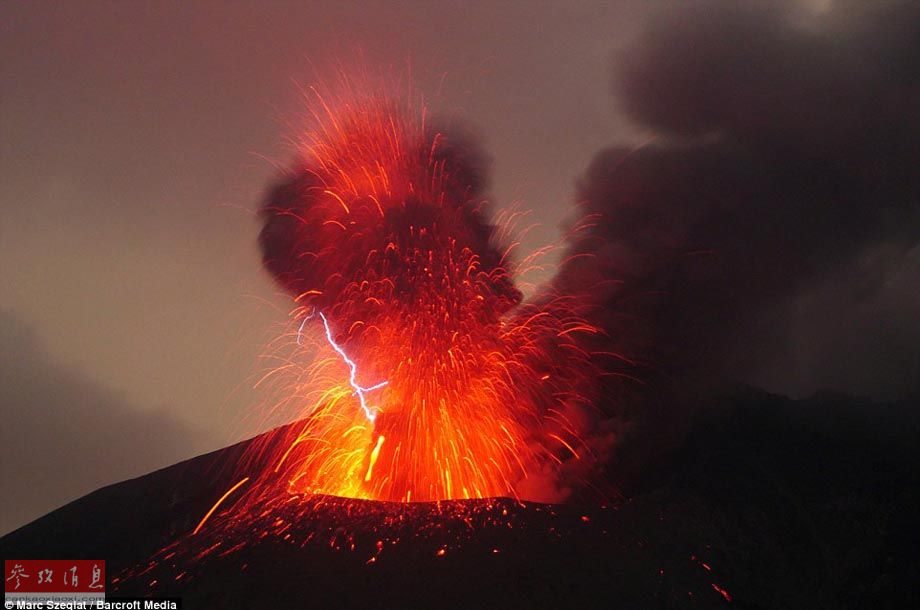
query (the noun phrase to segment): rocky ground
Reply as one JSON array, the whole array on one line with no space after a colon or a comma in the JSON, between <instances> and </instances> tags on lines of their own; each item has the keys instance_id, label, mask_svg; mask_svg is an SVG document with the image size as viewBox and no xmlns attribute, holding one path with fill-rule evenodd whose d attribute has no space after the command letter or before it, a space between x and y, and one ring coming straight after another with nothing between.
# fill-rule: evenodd
<instances>
[{"instance_id":1,"label":"rocky ground","mask_svg":"<svg viewBox=\"0 0 920 610\"><path fill-rule=\"evenodd\" d=\"M620 501L547 506L504 499L400 505L322 497L294 497L288 509L240 528L222 529L220 511L198 537L188 535L220 494L235 482L232 468L245 446L245 442L132 480L102 488L1 538L4 557L106 559L110 593L182 596L185 608L448 608L676 608L689 607L790 608L909 608L920 602L920 543L918 475L918 403L878 404L824 393L800 402L743 389L699 413L689 434L675 449L660 457Z\"/></svg>"}]
</instances>

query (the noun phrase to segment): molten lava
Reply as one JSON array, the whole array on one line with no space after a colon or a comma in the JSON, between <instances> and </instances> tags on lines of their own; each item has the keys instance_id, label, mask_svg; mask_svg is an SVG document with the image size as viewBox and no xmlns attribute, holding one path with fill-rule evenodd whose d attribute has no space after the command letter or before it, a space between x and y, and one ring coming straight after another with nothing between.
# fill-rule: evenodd
<instances>
[{"instance_id":1,"label":"molten lava","mask_svg":"<svg viewBox=\"0 0 920 610\"><path fill-rule=\"evenodd\" d=\"M527 495L566 461L580 459L590 451L579 438L578 422L571 416L585 400L593 373L580 337L597 331L581 319L570 298L548 295L527 303L514 284L524 265L513 261L502 231L488 221L481 156L468 137L436 128L424 108L377 93L355 92L333 103L316 93L315 129L304 138L301 160L271 193L263 211L265 225L260 237L266 266L294 299L292 326L279 351L280 364L270 373L284 406L296 405L298 423L271 446L260 446L243 461L250 468L259 463L258 479L284 491L403 502Z\"/></svg>"}]
</instances>

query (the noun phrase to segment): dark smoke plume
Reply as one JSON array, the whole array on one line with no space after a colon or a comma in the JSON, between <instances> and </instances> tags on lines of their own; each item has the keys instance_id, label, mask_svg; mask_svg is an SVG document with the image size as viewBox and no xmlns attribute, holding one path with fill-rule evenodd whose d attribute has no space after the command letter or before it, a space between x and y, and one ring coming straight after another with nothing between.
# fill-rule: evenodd
<instances>
[{"instance_id":1,"label":"dark smoke plume","mask_svg":"<svg viewBox=\"0 0 920 610\"><path fill-rule=\"evenodd\" d=\"M606 330L616 350L634 356L637 363L627 369L643 381L637 417L659 436L675 423L674 404L725 382L756 379L778 371L791 375L790 353L819 349L820 339L807 331L836 319L843 325L857 307L877 308L876 317L893 316L901 344L888 350L880 337L860 343L878 345L865 353L819 353L820 363L876 371L883 366L902 383L895 392L917 391L920 377L920 325L915 311L895 311L872 300L888 281L920 283L920 276L903 277L920 240L920 12L916 4L834 4L829 12L818 15L797 14L774 3L695 3L656 16L635 44L615 59L614 90L621 105L636 122L654 134L652 142L637 149L614 148L598 153L579 186L583 213L598 224L574 243L555 283L570 292L594 285L587 297L600 295L595 322ZM843 299L828 311L809 311L797 335L786 326L813 290L851 278ZM623 393L624 385L618 379L610 394ZM882 250L891 264L876 264ZM866 266L879 276L866 279Z\"/></svg>"}]
</instances>

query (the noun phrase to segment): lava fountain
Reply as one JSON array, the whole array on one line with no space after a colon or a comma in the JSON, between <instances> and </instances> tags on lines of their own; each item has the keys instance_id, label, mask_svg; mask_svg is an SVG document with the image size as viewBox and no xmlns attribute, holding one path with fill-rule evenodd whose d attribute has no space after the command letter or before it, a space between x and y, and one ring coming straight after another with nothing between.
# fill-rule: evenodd
<instances>
[{"instance_id":1,"label":"lava fountain","mask_svg":"<svg viewBox=\"0 0 920 610\"><path fill-rule=\"evenodd\" d=\"M526 302L516 283L532 259L514 260L510 226L492 225L485 195L484 160L472 138L460 130L439 129L423 104L352 86L347 95L330 98L315 91L310 94L314 126L302 139L300 159L266 198L260 242L266 267L293 299L290 330L279 340L278 365L268 374L283 404L296 407L296 423L253 448L242 462L270 489L297 494L318 494L401 502L508 496L525 500L568 461L585 459L591 451L579 436L578 410L587 401L595 374L581 338L598 331L584 321L573 298L547 293Z\"/></svg>"}]
</instances>

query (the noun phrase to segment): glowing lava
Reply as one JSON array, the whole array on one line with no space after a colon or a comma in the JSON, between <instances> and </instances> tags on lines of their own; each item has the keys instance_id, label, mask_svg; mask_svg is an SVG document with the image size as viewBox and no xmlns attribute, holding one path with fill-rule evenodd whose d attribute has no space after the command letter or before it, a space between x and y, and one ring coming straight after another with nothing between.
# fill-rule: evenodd
<instances>
[{"instance_id":1,"label":"glowing lava","mask_svg":"<svg viewBox=\"0 0 920 610\"><path fill-rule=\"evenodd\" d=\"M514 263L504 230L488 223L481 153L461 131L436 128L423 107L368 89L351 88L333 103L316 93L313 113L317 127L304 137L301 160L269 196L263 212L265 223L260 239L266 266L294 299L292 340L275 351L280 364L267 376L275 383L279 408L293 408L297 423L269 445L258 445L242 463L261 488L252 498L282 491L405 502L502 496L545 498L563 464L591 455L579 435L579 415L596 377L581 338L597 331L582 320L573 299L550 294L526 303L514 283L528 262ZM307 322L319 316L324 333L310 333ZM358 380L383 380L366 387Z\"/></svg>"}]
</instances>

